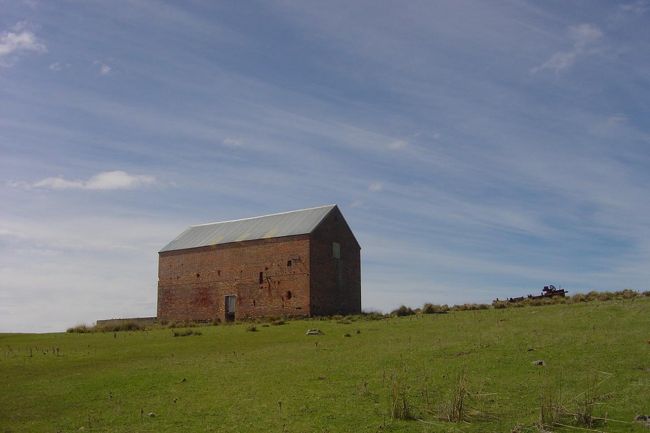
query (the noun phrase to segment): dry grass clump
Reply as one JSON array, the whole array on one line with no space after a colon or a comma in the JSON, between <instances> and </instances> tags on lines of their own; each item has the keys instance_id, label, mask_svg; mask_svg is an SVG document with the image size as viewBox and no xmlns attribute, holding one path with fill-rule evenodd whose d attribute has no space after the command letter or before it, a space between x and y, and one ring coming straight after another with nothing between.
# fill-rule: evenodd
<instances>
[{"instance_id":1,"label":"dry grass clump","mask_svg":"<svg viewBox=\"0 0 650 433\"><path fill-rule=\"evenodd\" d=\"M398 373L394 372L391 376L391 381L389 391L389 414L392 419L407 420L414 418L408 396L407 392L407 388L405 383Z\"/></svg>"},{"instance_id":2,"label":"dry grass clump","mask_svg":"<svg viewBox=\"0 0 650 433\"><path fill-rule=\"evenodd\" d=\"M465 373L461 372L451 393L451 397L447 403L442 405L442 418L450 422L460 422L466 420L468 411L467 402L469 395L468 382Z\"/></svg>"},{"instance_id":3,"label":"dry grass clump","mask_svg":"<svg viewBox=\"0 0 650 433\"><path fill-rule=\"evenodd\" d=\"M604 424L607 420L606 410L603 417L596 415L604 409L600 409L613 394L601 390L601 385L609 379L612 375L600 372L607 375L603 380L599 380L598 374L594 373L591 377L584 391L580 393L571 399L564 399L560 389L546 386L541 392L539 425L546 428L559 427L568 427L573 426L590 429Z\"/></svg>"}]
</instances>

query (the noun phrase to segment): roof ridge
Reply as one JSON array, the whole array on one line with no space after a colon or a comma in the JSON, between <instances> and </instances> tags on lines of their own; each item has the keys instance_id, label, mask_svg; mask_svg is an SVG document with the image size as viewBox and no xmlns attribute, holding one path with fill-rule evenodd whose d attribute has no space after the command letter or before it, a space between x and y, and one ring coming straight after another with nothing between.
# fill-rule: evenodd
<instances>
[{"instance_id":1,"label":"roof ridge","mask_svg":"<svg viewBox=\"0 0 650 433\"><path fill-rule=\"evenodd\" d=\"M269 217L272 216L282 215L299 212L318 209L330 207L336 207L336 204L328 204L330 205L325 205L308 208L301 209L288 211L269 214L251 217L230 220L218 221L207 223L192 225L189 226L189 228L195 227L199 227L218 224L234 222L250 220Z\"/></svg>"}]
</instances>

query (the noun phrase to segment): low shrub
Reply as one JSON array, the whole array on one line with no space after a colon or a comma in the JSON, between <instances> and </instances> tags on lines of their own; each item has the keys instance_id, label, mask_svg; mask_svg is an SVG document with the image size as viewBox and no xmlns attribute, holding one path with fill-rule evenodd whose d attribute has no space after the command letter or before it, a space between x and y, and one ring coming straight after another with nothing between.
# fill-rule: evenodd
<instances>
[{"instance_id":1,"label":"low shrub","mask_svg":"<svg viewBox=\"0 0 650 433\"><path fill-rule=\"evenodd\" d=\"M99 332L111 332L134 331L138 331L146 329L141 325L135 322L130 321L128 322L119 323L114 325L100 326L95 326L95 330Z\"/></svg>"},{"instance_id":2,"label":"low shrub","mask_svg":"<svg viewBox=\"0 0 650 433\"><path fill-rule=\"evenodd\" d=\"M449 306L445 304L444 305L440 305L428 303L425 303L421 310L422 315L423 314L443 314L448 312L449 310Z\"/></svg>"},{"instance_id":3,"label":"low shrub","mask_svg":"<svg viewBox=\"0 0 650 433\"><path fill-rule=\"evenodd\" d=\"M258 330L256 326L254 325L250 325L246 327L246 331L249 332L257 332Z\"/></svg>"},{"instance_id":4,"label":"low shrub","mask_svg":"<svg viewBox=\"0 0 650 433\"><path fill-rule=\"evenodd\" d=\"M69 328L65 331L68 333L88 333L93 332L93 328L88 326L84 324L79 324L81 325L77 325L74 327Z\"/></svg>"},{"instance_id":5,"label":"low shrub","mask_svg":"<svg viewBox=\"0 0 650 433\"><path fill-rule=\"evenodd\" d=\"M581 293L577 293L570 298L572 303L574 303L587 302L588 300L586 295Z\"/></svg>"},{"instance_id":6,"label":"low shrub","mask_svg":"<svg viewBox=\"0 0 650 433\"><path fill-rule=\"evenodd\" d=\"M409 307L407 307L403 305L400 306L400 307L395 310L391 311L391 315L395 316L400 317L408 316L416 314L414 310Z\"/></svg>"},{"instance_id":7,"label":"low shrub","mask_svg":"<svg viewBox=\"0 0 650 433\"><path fill-rule=\"evenodd\" d=\"M362 319L367 320L381 320L387 318L388 316L380 312L376 311L364 311L366 312L362 312L361 317Z\"/></svg>"},{"instance_id":8,"label":"low shrub","mask_svg":"<svg viewBox=\"0 0 650 433\"><path fill-rule=\"evenodd\" d=\"M623 299L631 299L636 297L639 296L639 292L629 289L625 289L619 292L616 292L617 297L619 297Z\"/></svg>"},{"instance_id":9,"label":"low shrub","mask_svg":"<svg viewBox=\"0 0 650 433\"><path fill-rule=\"evenodd\" d=\"M451 309L451 310L456 311L464 311L483 310L488 309L491 307L487 304L466 303L464 304L454 305Z\"/></svg>"}]
</instances>

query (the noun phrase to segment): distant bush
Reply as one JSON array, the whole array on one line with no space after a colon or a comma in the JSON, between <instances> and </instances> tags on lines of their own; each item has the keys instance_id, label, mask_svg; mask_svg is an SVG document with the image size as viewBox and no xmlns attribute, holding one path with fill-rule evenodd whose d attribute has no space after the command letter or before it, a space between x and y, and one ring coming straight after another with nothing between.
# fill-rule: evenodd
<instances>
[{"instance_id":1,"label":"distant bush","mask_svg":"<svg viewBox=\"0 0 650 433\"><path fill-rule=\"evenodd\" d=\"M625 289L619 292L616 292L616 294L624 299L631 299L640 296L640 293L636 291L629 289Z\"/></svg>"},{"instance_id":2,"label":"distant bush","mask_svg":"<svg viewBox=\"0 0 650 433\"><path fill-rule=\"evenodd\" d=\"M391 311L391 315L395 316L400 317L408 316L416 314L414 310L409 307L407 307L403 305L400 306L400 307L395 310Z\"/></svg>"},{"instance_id":3,"label":"distant bush","mask_svg":"<svg viewBox=\"0 0 650 433\"><path fill-rule=\"evenodd\" d=\"M246 331L249 332L257 332L258 330L256 326L254 325L250 325L246 327Z\"/></svg>"},{"instance_id":4,"label":"distant bush","mask_svg":"<svg viewBox=\"0 0 650 433\"><path fill-rule=\"evenodd\" d=\"M587 302L588 300L587 296L585 294L577 293L570 298L571 302L574 303Z\"/></svg>"},{"instance_id":5,"label":"distant bush","mask_svg":"<svg viewBox=\"0 0 650 433\"><path fill-rule=\"evenodd\" d=\"M523 301L524 305L535 306L543 306L558 303L557 299L560 299L558 298L552 298L548 297L550 298L530 298Z\"/></svg>"},{"instance_id":6,"label":"distant bush","mask_svg":"<svg viewBox=\"0 0 650 433\"><path fill-rule=\"evenodd\" d=\"M444 305L440 305L428 303L425 303L421 310L422 315L423 314L440 314L447 313L449 310L449 306L445 304Z\"/></svg>"},{"instance_id":7,"label":"distant bush","mask_svg":"<svg viewBox=\"0 0 650 433\"><path fill-rule=\"evenodd\" d=\"M136 322L126 322L120 323L113 325L95 326L94 330L98 332L112 332L133 331L138 331L146 329L141 325Z\"/></svg>"},{"instance_id":8,"label":"distant bush","mask_svg":"<svg viewBox=\"0 0 650 433\"><path fill-rule=\"evenodd\" d=\"M388 316L378 311L366 311L361 314L361 318L365 320L380 320L384 319Z\"/></svg>"},{"instance_id":9,"label":"distant bush","mask_svg":"<svg viewBox=\"0 0 650 433\"><path fill-rule=\"evenodd\" d=\"M507 306L509 306L507 301L500 300L496 300L492 302L492 307L496 309L504 309L509 307Z\"/></svg>"},{"instance_id":10,"label":"distant bush","mask_svg":"<svg viewBox=\"0 0 650 433\"><path fill-rule=\"evenodd\" d=\"M487 304L466 303L464 304L454 305L450 310L457 311L483 310L488 309L491 307Z\"/></svg>"},{"instance_id":11,"label":"distant bush","mask_svg":"<svg viewBox=\"0 0 650 433\"><path fill-rule=\"evenodd\" d=\"M88 326L84 324L78 325L74 327L66 329L66 332L71 333L81 333L104 332L111 332L132 331L136 331L145 330L145 327L135 322L130 321L111 325L102 325Z\"/></svg>"},{"instance_id":12,"label":"distant bush","mask_svg":"<svg viewBox=\"0 0 650 433\"><path fill-rule=\"evenodd\" d=\"M65 331L68 333L88 333L93 332L93 328L88 326L84 324L79 324L81 325L77 325L74 327L69 328Z\"/></svg>"}]
</instances>

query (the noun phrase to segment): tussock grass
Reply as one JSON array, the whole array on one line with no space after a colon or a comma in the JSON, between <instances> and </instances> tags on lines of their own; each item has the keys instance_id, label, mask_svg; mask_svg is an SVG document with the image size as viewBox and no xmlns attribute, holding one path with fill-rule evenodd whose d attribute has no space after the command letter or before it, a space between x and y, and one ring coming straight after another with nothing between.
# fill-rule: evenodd
<instances>
[{"instance_id":1,"label":"tussock grass","mask_svg":"<svg viewBox=\"0 0 650 433\"><path fill-rule=\"evenodd\" d=\"M403 420L409 420L414 418L408 396L407 391L407 386L404 379L399 372L395 371L391 373L389 391L389 414L392 419Z\"/></svg>"}]
</instances>

